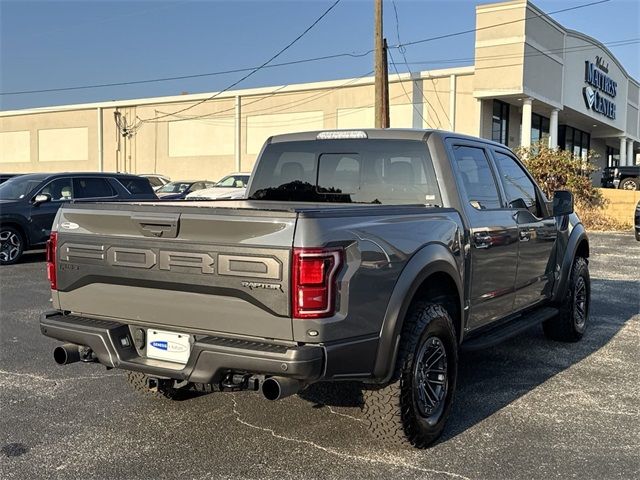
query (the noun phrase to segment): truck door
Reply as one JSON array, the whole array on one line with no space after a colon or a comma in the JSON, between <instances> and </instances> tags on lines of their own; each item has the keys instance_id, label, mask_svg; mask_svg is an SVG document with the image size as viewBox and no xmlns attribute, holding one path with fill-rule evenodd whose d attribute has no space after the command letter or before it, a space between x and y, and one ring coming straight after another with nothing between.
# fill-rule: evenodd
<instances>
[{"instance_id":1,"label":"truck door","mask_svg":"<svg viewBox=\"0 0 640 480\"><path fill-rule=\"evenodd\" d=\"M550 283L553 279L553 267L551 262L557 234L555 219L545 203L541 193L526 171L510 152L496 149L493 153L507 201L518 225L518 267L515 285L515 299L514 310L518 310L532 305L550 296Z\"/></svg>"},{"instance_id":2,"label":"truck door","mask_svg":"<svg viewBox=\"0 0 640 480\"><path fill-rule=\"evenodd\" d=\"M470 298L468 328L473 329L485 325L512 312L518 253L517 226L511 210L506 205L501 197L495 172L487 149L477 143L460 141L456 139L449 144L453 157L454 169L469 230L470 242Z\"/></svg>"}]
</instances>

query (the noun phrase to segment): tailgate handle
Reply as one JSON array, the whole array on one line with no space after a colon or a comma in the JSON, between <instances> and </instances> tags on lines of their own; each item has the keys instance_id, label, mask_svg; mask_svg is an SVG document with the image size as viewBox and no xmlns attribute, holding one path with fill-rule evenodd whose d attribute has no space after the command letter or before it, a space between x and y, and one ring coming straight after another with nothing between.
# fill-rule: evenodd
<instances>
[{"instance_id":1,"label":"tailgate handle","mask_svg":"<svg viewBox=\"0 0 640 480\"><path fill-rule=\"evenodd\" d=\"M132 219L136 224L143 235L147 237L166 238L176 238L179 230L179 220L180 214L163 214L153 215L147 214L145 215L132 215Z\"/></svg>"}]
</instances>

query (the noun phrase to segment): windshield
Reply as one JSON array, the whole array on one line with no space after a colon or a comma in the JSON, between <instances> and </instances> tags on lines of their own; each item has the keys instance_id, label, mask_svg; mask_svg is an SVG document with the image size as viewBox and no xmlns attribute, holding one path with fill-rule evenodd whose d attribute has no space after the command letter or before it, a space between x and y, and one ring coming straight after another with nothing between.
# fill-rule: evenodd
<instances>
[{"instance_id":1,"label":"windshield","mask_svg":"<svg viewBox=\"0 0 640 480\"><path fill-rule=\"evenodd\" d=\"M388 204L418 204L441 205L440 196L431 159L426 145L419 141L397 140L333 140L329 141L307 141L275 143L267 146L259 162L248 198L258 200L301 201Z\"/></svg>"},{"instance_id":2,"label":"windshield","mask_svg":"<svg viewBox=\"0 0 640 480\"><path fill-rule=\"evenodd\" d=\"M216 183L213 187L243 188L245 188L248 181L249 175L230 175L225 177Z\"/></svg>"},{"instance_id":3,"label":"windshield","mask_svg":"<svg viewBox=\"0 0 640 480\"><path fill-rule=\"evenodd\" d=\"M158 190L158 193L182 193L187 190L188 190L191 185L191 182L170 182Z\"/></svg>"},{"instance_id":4,"label":"windshield","mask_svg":"<svg viewBox=\"0 0 640 480\"><path fill-rule=\"evenodd\" d=\"M0 185L0 199L7 200L18 200L26 197L42 182L42 178L38 177L36 178L19 176L17 177L12 177Z\"/></svg>"}]
</instances>

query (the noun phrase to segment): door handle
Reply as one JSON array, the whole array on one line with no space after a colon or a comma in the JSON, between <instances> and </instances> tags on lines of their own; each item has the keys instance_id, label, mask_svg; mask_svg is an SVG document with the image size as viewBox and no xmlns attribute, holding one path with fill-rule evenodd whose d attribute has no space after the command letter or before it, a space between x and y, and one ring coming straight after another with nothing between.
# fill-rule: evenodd
<instances>
[{"instance_id":1,"label":"door handle","mask_svg":"<svg viewBox=\"0 0 640 480\"><path fill-rule=\"evenodd\" d=\"M521 230L519 232L519 240L523 242L527 242L530 241L531 237L531 235L529 231Z\"/></svg>"},{"instance_id":2,"label":"door handle","mask_svg":"<svg viewBox=\"0 0 640 480\"><path fill-rule=\"evenodd\" d=\"M486 232L475 232L473 235L473 243L476 248L481 249L486 249L491 247L493 240L491 236Z\"/></svg>"}]
</instances>

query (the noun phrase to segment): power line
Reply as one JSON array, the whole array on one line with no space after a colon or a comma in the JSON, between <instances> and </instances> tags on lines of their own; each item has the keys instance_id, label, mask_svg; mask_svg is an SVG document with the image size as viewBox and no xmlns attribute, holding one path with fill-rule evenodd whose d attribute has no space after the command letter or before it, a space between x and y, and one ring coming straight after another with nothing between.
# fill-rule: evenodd
<instances>
[{"instance_id":1,"label":"power line","mask_svg":"<svg viewBox=\"0 0 640 480\"><path fill-rule=\"evenodd\" d=\"M252 111L251 113L258 113L266 111L273 113L287 110L316 100L320 98L334 93L341 88L356 82L372 74L373 70L368 72L358 77L352 78L341 84L327 91L314 94L310 97L305 98L282 104L275 107ZM206 118L214 118L218 115L236 109L233 107L221 111L193 116L182 116L169 113L168 115L178 117L178 120L158 120L153 122L168 122L190 120ZM276 89L268 94L268 95L243 105L244 108L267 99L276 94L278 90L286 87L286 85Z\"/></svg>"},{"instance_id":2,"label":"power line","mask_svg":"<svg viewBox=\"0 0 640 480\"><path fill-rule=\"evenodd\" d=\"M285 52L308 33L312 29L339 4L341 0L335 0L333 4L321 14L318 18L293 40L262 64L251 71L236 81L232 83L220 91L207 98L173 113L181 113L197 106L218 96L228 90L229 90L250 77L277 58ZM164 116L155 117L151 119L140 119L144 122L145 121L157 120L165 117L169 115L162 115Z\"/></svg>"},{"instance_id":3,"label":"power line","mask_svg":"<svg viewBox=\"0 0 640 480\"><path fill-rule=\"evenodd\" d=\"M330 90L313 95L313 96L281 104L276 107L264 108L250 112L254 114L269 111L267 112L275 113L288 110L314 101L320 98L331 94L336 91ZM235 110L235 106L215 112L197 115L174 115L170 113L159 111L157 112L178 118L153 121L153 123L164 123L169 122L204 119L214 120L229 111ZM551 50L542 52L525 54L524 57L543 55L550 53L571 52L599 48L596 46L580 46L574 47ZM288 86L288 84L277 88L268 93L264 96L253 101L242 105L244 108L272 97L279 91ZM347 86L372 74L374 72L370 71L360 76L347 81L334 87L336 89ZM517 58L524 56L522 55L515 55L497 55L478 57L476 59ZM606 45L611 46L615 46L632 43L640 43L640 39L630 39L626 40L620 40ZM437 114L436 110L426 97L422 90L422 97L425 102L431 109L441 127L443 125ZM394 69L398 77L401 75L393 58L390 51L389 53ZM477 69L500 68L509 65L495 65L487 67L477 67ZM409 95L404 86L404 80L397 78L408 99ZM408 62L415 64L422 64L434 62L442 62L448 60L434 60L436 61L413 62ZM292 95L299 94L299 92L288 92L281 95ZM434 81L433 90L437 95L437 88ZM451 61L466 60L464 59L452 59ZM428 120L422 119L430 126ZM444 113L444 107L440 104Z\"/></svg>"},{"instance_id":4,"label":"power line","mask_svg":"<svg viewBox=\"0 0 640 480\"><path fill-rule=\"evenodd\" d=\"M189 79L218 76L235 73L249 72L260 67L247 67L204 73L139 80L74 86L45 89L4 92L0 92L0 95L18 95L56 92L113 87L155 83L170 81ZM275 68L332 59L348 57L353 58L361 58L371 54L372 50L366 52L356 53L343 53L321 56L265 65L263 68Z\"/></svg>"},{"instance_id":5,"label":"power line","mask_svg":"<svg viewBox=\"0 0 640 480\"><path fill-rule=\"evenodd\" d=\"M431 127L431 126L427 119L423 115L422 113L412 100L404 86L404 82L400 81L401 88L409 101L410 101L413 108L420 117L422 119L423 123L427 125L427 127ZM388 50L389 59L395 71L398 76L400 75L392 55L390 50Z\"/></svg>"},{"instance_id":6,"label":"power line","mask_svg":"<svg viewBox=\"0 0 640 480\"><path fill-rule=\"evenodd\" d=\"M546 56L550 54L559 54L577 52L601 48L596 45L580 45L572 47L566 47L522 54L508 54L490 55L449 59L426 60L420 61L408 62L411 65L446 64L466 63L481 60L499 59L522 58L541 56ZM640 38L631 38L627 39L603 43L604 46L611 48L636 44L640 43Z\"/></svg>"},{"instance_id":7,"label":"power line","mask_svg":"<svg viewBox=\"0 0 640 480\"><path fill-rule=\"evenodd\" d=\"M347 57L354 58L361 58L371 54L373 49L358 53L348 52L308 58L273 64L266 64L256 67L248 67L204 73L139 80L74 86L45 89L41 89L5 92L0 92L0 96L11 95L19 95L58 92L113 87L153 83L198 78L223 75L234 73L253 72L263 68L274 68ZM524 21L532 18L529 17L473 29L466 30L413 41L387 47L395 49L471 33L482 30ZM536 16L538 18L609 2L611 0L602 0L559 10ZM246 79L242 78L238 83ZM335 4L329 8L334 8Z\"/></svg>"},{"instance_id":8,"label":"power line","mask_svg":"<svg viewBox=\"0 0 640 480\"><path fill-rule=\"evenodd\" d=\"M397 45L394 47L404 47L429 42L476 32L500 26L522 22L534 18L539 18L548 17L554 14L567 12L600 4L607 3L612 0L598 0L598 1L557 10L548 13L544 13L531 17L527 17L510 21L489 25L484 27L480 27L437 36L409 42Z\"/></svg>"},{"instance_id":9,"label":"power line","mask_svg":"<svg viewBox=\"0 0 640 480\"><path fill-rule=\"evenodd\" d=\"M392 3L395 15L397 39L398 39L398 44L401 45L399 21L397 8L395 0L392 0ZM451 122L443 106L437 91L436 83L433 77L431 77L432 85L433 85L436 98L450 126ZM436 110L430 103L426 97L423 90L420 88L420 92L424 100L432 110L435 115L439 125L442 129L442 123ZM408 63L406 56L406 48L400 45L398 49L411 76L413 76L413 73ZM395 62L393 65L396 72L399 75ZM413 88L415 88L414 84Z\"/></svg>"}]
</instances>

